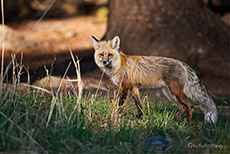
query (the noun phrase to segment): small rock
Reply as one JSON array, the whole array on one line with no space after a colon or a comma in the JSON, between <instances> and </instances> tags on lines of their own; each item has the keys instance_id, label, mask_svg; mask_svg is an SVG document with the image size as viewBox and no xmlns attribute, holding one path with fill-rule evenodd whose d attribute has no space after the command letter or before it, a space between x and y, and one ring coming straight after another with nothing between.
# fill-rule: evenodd
<instances>
[{"instance_id":1,"label":"small rock","mask_svg":"<svg viewBox=\"0 0 230 154\"><path fill-rule=\"evenodd\" d=\"M160 137L156 136L151 136L153 137L149 137L146 142L146 145L149 146L153 146L157 149L163 149L169 147L172 143L176 142L170 139L164 139Z\"/></svg>"},{"instance_id":2,"label":"small rock","mask_svg":"<svg viewBox=\"0 0 230 154\"><path fill-rule=\"evenodd\" d=\"M61 87L67 88L71 88L69 87L73 86L73 83L67 79L62 79L61 77L53 76L47 76L35 82L33 85L41 87L50 88L58 88L61 84Z\"/></svg>"}]
</instances>

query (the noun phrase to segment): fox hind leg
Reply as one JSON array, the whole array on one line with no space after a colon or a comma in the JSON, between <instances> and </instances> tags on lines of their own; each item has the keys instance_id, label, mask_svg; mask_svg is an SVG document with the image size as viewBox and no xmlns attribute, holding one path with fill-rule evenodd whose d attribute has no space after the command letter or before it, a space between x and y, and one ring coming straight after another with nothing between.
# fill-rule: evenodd
<instances>
[{"instance_id":1,"label":"fox hind leg","mask_svg":"<svg viewBox=\"0 0 230 154\"><path fill-rule=\"evenodd\" d=\"M179 120L184 112L185 112L185 108L186 108L183 104L177 103L178 109L178 111L176 115L176 120Z\"/></svg>"},{"instance_id":2,"label":"fox hind leg","mask_svg":"<svg viewBox=\"0 0 230 154\"><path fill-rule=\"evenodd\" d=\"M176 99L175 95L173 95L170 91L168 87L165 87L162 89L163 93L167 99L171 101L176 103L177 105L178 110L176 114L176 120L179 120L184 112L185 112L185 106L179 102L177 98Z\"/></svg>"},{"instance_id":3,"label":"fox hind leg","mask_svg":"<svg viewBox=\"0 0 230 154\"><path fill-rule=\"evenodd\" d=\"M177 115L179 117L183 114L184 110L184 105L188 111L188 122L190 123L192 119L192 116L194 109L192 105L190 103L186 98L183 92L183 87L179 85L177 81L174 80L170 82L169 87L171 91L177 98L181 104L181 106L179 106L179 111Z\"/></svg>"}]
</instances>

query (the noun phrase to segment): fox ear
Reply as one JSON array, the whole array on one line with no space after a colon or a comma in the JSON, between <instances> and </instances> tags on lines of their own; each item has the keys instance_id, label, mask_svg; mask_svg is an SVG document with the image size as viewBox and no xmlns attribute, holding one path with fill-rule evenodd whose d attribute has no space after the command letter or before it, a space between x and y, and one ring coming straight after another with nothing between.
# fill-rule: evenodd
<instances>
[{"instance_id":1,"label":"fox ear","mask_svg":"<svg viewBox=\"0 0 230 154\"><path fill-rule=\"evenodd\" d=\"M99 41L93 36L91 36L94 49L97 49L98 47L98 45Z\"/></svg>"},{"instance_id":2,"label":"fox ear","mask_svg":"<svg viewBox=\"0 0 230 154\"><path fill-rule=\"evenodd\" d=\"M120 45L120 38L117 36L115 36L112 40L112 48L114 49L115 48L119 49Z\"/></svg>"}]
</instances>

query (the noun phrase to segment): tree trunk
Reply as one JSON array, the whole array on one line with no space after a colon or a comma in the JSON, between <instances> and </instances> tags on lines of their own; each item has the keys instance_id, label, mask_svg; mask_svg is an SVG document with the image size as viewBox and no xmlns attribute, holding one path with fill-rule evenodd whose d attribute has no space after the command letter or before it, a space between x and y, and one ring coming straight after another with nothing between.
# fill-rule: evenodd
<instances>
[{"instance_id":1,"label":"tree trunk","mask_svg":"<svg viewBox=\"0 0 230 154\"><path fill-rule=\"evenodd\" d=\"M228 59L229 49L229 26L220 20L221 19L205 7L200 0L175 0L171 1L159 0L111 0L109 4L110 14L108 24L108 30L106 35L106 39L110 39L116 35L120 36L121 40L121 50L128 54L150 55L154 55L172 57L180 60L188 64L204 78L214 77L220 81L219 83L215 80L220 88L220 83L224 85L225 87L229 85L228 81L229 69L229 63ZM228 88L226 89L224 93L228 92Z\"/></svg>"}]
</instances>

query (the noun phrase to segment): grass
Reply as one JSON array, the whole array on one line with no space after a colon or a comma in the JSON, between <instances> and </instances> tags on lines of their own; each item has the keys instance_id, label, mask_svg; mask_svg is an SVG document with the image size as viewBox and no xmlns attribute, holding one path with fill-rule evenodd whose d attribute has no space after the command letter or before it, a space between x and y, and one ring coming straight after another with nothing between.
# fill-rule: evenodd
<instances>
[{"instance_id":1,"label":"grass","mask_svg":"<svg viewBox=\"0 0 230 154\"><path fill-rule=\"evenodd\" d=\"M0 104L0 152L30 152L32 151L42 153L97 153L101 152L106 153L141 153L164 152L176 153L199 152L227 153L230 149L230 127L229 116L220 113L219 121L215 124L208 124L203 121L203 116L197 109L194 114L194 118L191 127L187 125L185 117L176 122L173 120L176 107L171 103L161 98L153 97L145 97L144 110L144 115L142 119L135 119L136 109L133 102L129 101L125 106L122 115L117 112L118 108L117 103L119 99L116 94L110 96L110 97L99 94L88 94L83 96L80 101L81 109L74 111L78 97L69 94L65 95L61 90L59 94L45 95L43 91L30 89L23 93L18 90L14 91L4 90L2 94ZM146 144L147 140L152 136L171 139L173 143L166 147L158 146L150 146Z\"/></svg>"}]
</instances>

